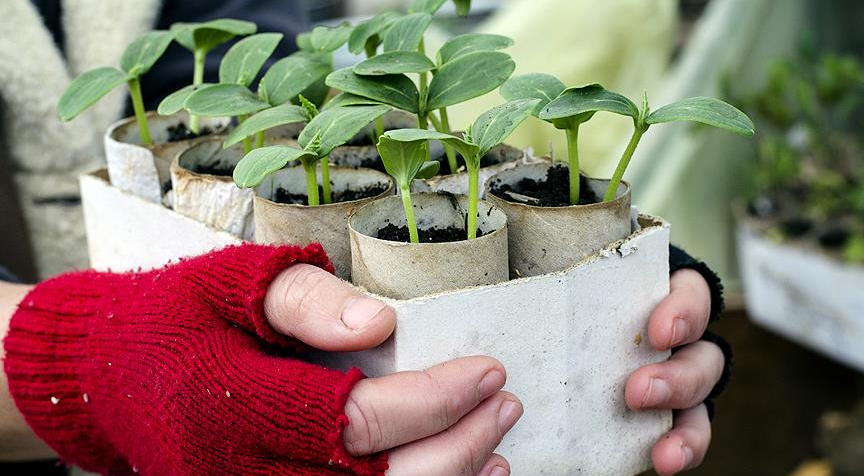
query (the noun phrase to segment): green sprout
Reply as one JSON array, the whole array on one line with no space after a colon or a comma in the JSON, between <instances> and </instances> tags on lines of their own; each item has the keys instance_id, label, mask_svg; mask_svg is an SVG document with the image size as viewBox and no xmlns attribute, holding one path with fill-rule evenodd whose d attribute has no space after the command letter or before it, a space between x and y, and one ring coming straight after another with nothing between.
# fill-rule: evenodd
<instances>
[{"instance_id":1,"label":"green sprout","mask_svg":"<svg viewBox=\"0 0 864 476\"><path fill-rule=\"evenodd\" d=\"M302 131L298 141L300 148L279 145L259 148L251 151L235 166L233 177L235 184L241 188L250 188L259 185L265 178L287 166L292 161L299 160L306 174L308 206L316 206L320 204L317 179L317 162L323 162L333 149L344 144L376 119L392 109L387 105L362 105L360 106L341 106L328 109L315 116ZM325 198L325 203L330 203L329 199Z\"/></svg>"},{"instance_id":2,"label":"green sprout","mask_svg":"<svg viewBox=\"0 0 864 476\"><path fill-rule=\"evenodd\" d=\"M449 134L423 129L403 129L386 132L379 141L378 148L387 171L398 183L403 195L403 205L410 206L410 197L406 203L405 195L410 183L420 171L429 171L430 167L425 165L428 155L424 155L422 162L417 155L422 152L428 153L428 146L410 145L403 148L392 145L393 141L414 144L425 143L431 140L436 140L452 147L460 153L465 161L469 182L467 225L467 239L474 239L477 235L477 214L479 199L479 174L481 158L491 149L502 142L525 120L529 117L540 101L535 99L515 100L497 106L482 114L468 129L461 138ZM413 223L413 212L406 208L409 231L414 227L415 231L411 234L413 242L416 232L416 223Z\"/></svg>"},{"instance_id":3,"label":"green sprout","mask_svg":"<svg viewBox=\"0 0 864 476\"><path fill-rule=\"evenodd\" d=\"M194 54L193 83L179 91L187 95L201 87L204 83L204 70L208 53L216 47L231 40L237 36L245 36L253 34L257 31L257 26L251 22L227 18L198 23L176 23L171 26L171 31L175 33L175 40L182 46ZM191 114L189 122L190 130L195 134L200 134L200 121L198 116Z\"/></svg>"},{"instance_id":4,"label":"green sprout","mask_svg":"<svg viewBox=\"0 0 864 476\"><path fill-rule=\"evenodd\" d=\"M59 101L58 108L60 118L65 121L70 121L122 83L126 83L129 90L135 116L139 127L141 141L144 145L152 143L140 86L140 77L147 73L164 53L174 37L173 32L156 30L149 32L135 39L126 49L121 57L120 68L104 67L85 72L73 81L64 92Z\"/></svg>"}]
</instances>

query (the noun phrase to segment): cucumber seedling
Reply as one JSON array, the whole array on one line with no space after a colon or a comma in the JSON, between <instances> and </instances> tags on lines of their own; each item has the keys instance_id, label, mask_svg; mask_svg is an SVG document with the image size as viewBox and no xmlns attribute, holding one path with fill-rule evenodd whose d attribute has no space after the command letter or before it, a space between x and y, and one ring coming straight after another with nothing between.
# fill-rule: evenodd
<instances>
[{"instance_id":1,"label":"cucumber seedling","mask_svg":"<svg viewBox=\"0 0 864 476\"><path fill-rule=\"evenodd\" d=\"M170 26L175 35L175 40L182 46L193 53L194 63L192 84L178 91L178 95L187 96L199 88L204 84L204 74L207 55L214 48L231 40L238 36L245 36L253 34L257 31L257 25L251 22L227 18L198 23L176 23ZM191 115L189 121L189 130L196 135L200 133L200 121L198 116Z\"/></svg>"},{"instance_id":2,"label":"cucumber seedling","mask_svg":"<svg viewBox=\"0 0 864 476\"><path fill-rule=\"evenodd\" d=\"M403 205L410 205L410 201L406 203L404 197L411 180L421 171L429 171L429 167L425 165L427 155L422 162L417 154L428 151L428 144L422 148L418 145L408 146L403 149L396 148L391 142L400 142L412 144L425 143L431 140L436 140L452 147L461 154L465 161L469 182L467 225L467 239L474 239L477 235L477 213L479 198L479 174L481 159L491 149L505 140L523 121L529 117L540 101L536 99L525 99L508 102L495 107L484 113L467 129L461 138L453 135L425 129L403 129L386 132L379 141L379 152L388 172L399 184L403 194ZM416 223L412 224L413 212L406 208L406 217L409 223L409 231L413 225L416 234ZM385 158L384 154L390 154L390 158Z\"/></svg>"},{"instance_id":3,"label":"cucumber seedling","mask_svg":"<svg viewBox=\"0 0 864 476\"><path fill-rule=\"evenodd\" d=\"M130 94L142 144L152 144L148 123L140 86L140 78L149 71L163 54L174 38L174 33L167 31L156 30L146 33L132 41L125 50L120 61L120 68L104 67L88 71L76 78L64 92L59 101L58 108L60 118L65 121L71 120L121 84L126 83Z\"/></svg>"},{"instance_id":4,"label":"cucumber seedling","mask_svg":"<svg viewBox=\"0 0 864 476\"><path fill-rule=\"evenodd\" d=\"M583 117L602 111L610 112L630 117L633 121L634 129L628 144L619 161L603 198L603 202L613 200L628 165L642 137L651 125L679 121L688 121L701 123L729 131L744 136L751 136L755 134L755 126L748 116L733 106L718 99L707 97L694 97L671 103L652 112L648 104L647 94L644 95L641 109L625 96L605 89L598 83L580 87L568 88L543 108L539 115L541 119L551 122Z\"/></svg>"},{"instance_id":5,"label":"cucumber seedling","mask_svg":"<svg viewBox=\"0 0 864 476\"><path fill-rule=\"evenodd\" d=\"M297 159L303 167L306 175L308 206L316 206L320 204L317 177L317 163L328 156L331 151L349 140L379 117L391 110L390 106L383 105L333 107L323 111L312 119L303 130L298 139L300 148L279 145L259 148L250 152L234 166L233 179L239 188L250 188L259 185L265 178L282 169ZM332 203L332 197L324 196L324 203Z\"/></svg>"}]
</instances>

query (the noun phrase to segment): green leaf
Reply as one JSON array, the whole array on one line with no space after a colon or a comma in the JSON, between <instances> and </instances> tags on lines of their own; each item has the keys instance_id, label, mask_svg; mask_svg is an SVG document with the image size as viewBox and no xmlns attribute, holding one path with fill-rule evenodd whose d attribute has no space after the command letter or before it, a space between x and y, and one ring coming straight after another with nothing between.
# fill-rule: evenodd
<instances>
[{"instance_id":1,"label":"green leaf","mask_svg":"<svg viewBox=\"0 0 864 476\"><path fill-rule=\"evenodd\" d=\"M438 12L443 5L448 0L413 0L411 4L408 9L408 13L426 13L432 15Z\"/></svg>"},{"instance_id":2,"label":"green leaf","mask_svg":"<svg viewBox=\"0 0 864 476\"><path fill-rule=\"evenodd\" d=\"M278 61L271 66L261 80L258 93L272 105L278 105L296 99L299 94L317 81L324 78L332 69L326 64L311 60L303 56L293 55Z\"/></svg>"},{"instance_id":3,"label":"green leaf","mask_svg":"<svg viewBox=\"0 0 864 476\"><path fill-rule=\"evenodd\" d=\"M395 51L380 54L359 63L352 68L355 74L366 76L377 76L389 74L414 73L428 72L436 68L436 65L427 57L421 53L408 51Z\"/></svg>"},{"instance_id":4,"label":"green leaf","mask_svg":"<svg viewBox=\"0 0 864 476\"><path fill-rule=\"evenodd\" d=\"M511 101L519 99L539 99L538 107L533 111L533 115L538 115L541 109L544 108L564 91L566 87L561 81L552 75L541 73L534 73L511 77L501 87L499 92L506 100Z\"/></svg>"},{"instance_id":5,"label":"green leaf","mask_svg":"<svg viewBox=\"0 0 864 476\"><path fill-rule=\"evenodd\" d=\"M175 33L175 38L177 42L190 51L202 50L206 53L221 44L231 40L236 36L244 36L254 34L257 30L256 24L251 22L236 19L224 18L201 23L185 23L181 22L171 25L171 31Z\"/></svg>"},{"instance_id":6,"label":"green leaf","mask_svg":"<svg viewBox=\"0 0 864 476\"><path fill-rule=\"evenodd\" d=\"M73 81L64 92L59 101L58 108L60 118L64 121L69 121L103 97L119 85L133 78L124 72L110 67L104 67L85 72Z\"/></svg>"},{"instance_id":7,"label":"green leaf","mask_svg":"<svg viewBox=\"0 0 864 476\"><path fill-rule=\"evenodd\" d=\"M326 79L327 85L345 92L375 100L412 113L418 113L420 97L414 82L404 75L360 76L353 72L352 68L346 68L332 73Z\"/></svg>"},{"instance_id":8,"label":"green leaf","mask_svg":"<svg viewBox=\"0 0 864 476\"><path fill-rule=\"evenodd\" d=\"M429 111L454 105L485 94L500 86L512 73L515 67L515 62L506 53L494 51L479 51L462 56L445 64L439 68L429 86L427 106L426 110Z\"/></svg>"},{"instance_id":9,"label":"green leaf","mask_svg":"<svg viewBox=\"0 0 864 476\"><path fill-rule=\"evenodd\" d=\"M311 38L312 34L311 31L299 33L295 38L295 42L299 50L306 52L314 52L314 48L312 46Z\"/></svg>"},{"instance_id":10,"label":"green leaf","mask_svg":"<svg viewBox=\"0 0 864 476\"><path fill-rule=\"evenodd\" d=\"M736 108L720 100L707 97L693 97L664 106L650 114L646 120L646 124L654 124L678 121L693 121L713 126L744 136L751 136L755 134L755 126L748 116Z\"/></svg>"},{"instance_id":11,"label":"green leaf","mask_svg":"<svg viewBox=\"0 0 864 476\"><path fill-rule=\"evenodd\" d=\"M224 141L223 145L224 149L242 141L246 138L255 135L256 133L266 131L279 126L295 123L305 122L310 119L302 107L291 104L283 104L278 106L256 113L234 128Z\"/></svg>"},{"instance_id":12,"label":"green leaf","mask_svg":"<svg viewBox=\"0 0 864 476\"><path fill-rule=\"evenodd\" d=\"M540 99L517 99L497 106L482 114L473 124L470 128L472 141L479 146L479 153L475 155L478 160L495 146L506 140L520 124L532 115Z\"/></svg>"},{"instance_id":13,"label":"green leaf","mask_svg":"<svg viewBox=\"0 0 864 476\"><path fill-rule=\"evenodd\" d=\"M311 32L309 38L309 45L312 51L327 52L332 52L338 49L347 42L351 34L353 28L348 22L344 22L335 27L319 26L315 27Z\"/></svg>"},{"instance_id":14,"label":"green leaf","mask_svg":"<svg viewBox=\"0 0 864 476\"><path fill-rule=\"evenodd\" d=\"M320 112L316 105L310 101L304 96L301 93L298 98L300 106L305 112L305 113L310 119L316 117Z\"/></svg>"},{"instance_id":15,"label":"green leaf","mask_svg":"<svg viewBox=\"0 0 864 476\"><path fill-rule=\"evenodd\" d=\"M456 7L457 15L462 16L467 16L470 12L471 0L453 0Z\"/></svg>"},{"instance_id":16,"label":"green leaf","mask_svg":"<svg viewBox=\"0 0 864 476\"><path fill-rule=\"evenodd\" d=\"M266 61L272 54L283 37L282 33L261 33L242 39L232 46L224 56L220 64L219 73L219 83L231 83L249 87Z\"/></svg>"},{"instance_id":17,"label":"green leaf","mask_svg":"<svg viewBox=\"0 0 864 476\"><path fill-rule=\"evenodd\" d=\"M427 140L420 140L407 142L394 140L382 135L376 145L386 170L397 182L402 187L410 185L427 161L429 145Z\"/></svg>"},{"instance_id":18,"label":"green leaf","mask_svg":"<svg viewBox=\"0 0 864 476\"><path fill-rule=\"evenodd\" d=\"M400 15L395 12L389 11L380 14L368 20L358 23L351 32L348 42L348 48L351 53L358 54L364 52L369 44L377 48L381 41L381 33L385 31Z\"/></svg>"},{"instance_id":19,"label":"green leaf","mask_svg":"<svg viewBox=\"0 0 864 476\"><path fill-rule=\"evenodd\" d=\"M233 178L236 185L241 188L251 188L260 184L266 177L283 168L292 161L307 158L316 159L314 154L297 148L286 146L272 146L254 149L236 164L233 173Z\"/></svg>"},{"instance_id":20,"label":"green leaf","mask_svg":"<svg viewBox=\"0 0 864 476\"><path fill-rule=\"evenodd\" d=\"M324 109L327 109L336 107L360 105L376 105L381 104L381 102L360 96L348 93L340 93L325 104Z\"/></svg>"},{"instance_id":21,"label":"green leaf","mask_svg":"<svg viewBox=\"0 0 864 476\"><path fill-rule=\"evenodd\" d=\"M121 69L133 77L139 77L149 71L155 63L163 54L169 45L173 40L174 34L169 31L155 30L141 35L128 45L123 54L120 61Z\"/></svg>"},{"instance_id":22,"label":"green leaf","mask_svg":"<svg viewBox=\"0 0 864 476\"><path fill-rule=\"evenodd\" d=\"M589 119L595 113L599 111L606 111L630 117L637 121L640 113L636 105L624 96L605 89L600 84L591 84L583 87L568 88L557 98L548 104L539 114L539 118L548 121L572 118L579 116L581 123Z\"/></svg>"},{"instance_id":23,"label":"green leaf","mask_svg":"<svg viewBox=\"0 0 864 476\"><path fill-rule=\"evenodd\" d=\"M189 85L171 94L163 99L158 106L157 110L158 114L165 116L175 114L184 108L186 100L190 95L199 90L214 85L205 83L200 85Z\"/></svg>"},{"instance_id":24,"label":"green leaf","mask_svg":"<svg viewBox=\"0 0 864 476\"><path fill-rule=\"evenodd\" d=\"M439 50L437 55L438 59L438 64L444 64L457 58L476 51L494 51L506 48L513 45L513 40L506 36L491 34L471 33L457 36L452 38L443 45Z\"/></svg>"},{"instance_id":25,"label":"green leaf","mask_svg":"<svg viewBox=\"0 0 864 476\"><path fill-rule=\"evenodd\" d=\"M428 161L423 163L415 178L422 179L427 179L431 178L435 176L440 172L441 162L434 160L432 161Z\"/></svg>"},{"instance_id":26,"label":"green leaf","mask_svg":"<svg viewBox=\"0 0 864 476\"><path fill-rule=\"evenodd\" d=\"M316 136L320 139L320 146L316 152L320 158L327 155L335 148L344 144L376 119L392 109L391 107L384 105L376 105L374 106L355 106L331 108L322 112L308 123L299 136L298 141L301 147L307 148Z\"/></svg>"},{"instance_id":27,"label":"green leaf","mask_svg":"<svg viewBox=\"0 0 864 476\"><path fill-rule=\"evenodd\" d=\"M385 132L382 136L396 141L407 142L437 140L456 149L463 157L474 157L479 151L479 147L472 143L452 135L438 132L433 130L415 129L400 129Z\"/></svg>"},{"instance_id":28,"label":"green leaf","mask_svg":"<svg viewBox=\"0 0 864 476\"><path fill-rule=\"evenodd\" d=\"M241 85L228 83L212 85L192 93L185 101L185 107L191 114L203 116L213 116L220 117L237 116L251 114L269 108L269 104L263 101L249 89Z\"/></svg>"},{"instance_id":29,"label":"green leaf","mask_svg":"<svg viewBox=\"0 0 864 476\"><path fill-rule=\"evenodd\" d=\"M405 16L393 21L383 38L383 52L400 51L417 51L419 45L427 28L430 24L432 19L431 15L427 13L417 13Z\"/></svg>"}]
</instances>

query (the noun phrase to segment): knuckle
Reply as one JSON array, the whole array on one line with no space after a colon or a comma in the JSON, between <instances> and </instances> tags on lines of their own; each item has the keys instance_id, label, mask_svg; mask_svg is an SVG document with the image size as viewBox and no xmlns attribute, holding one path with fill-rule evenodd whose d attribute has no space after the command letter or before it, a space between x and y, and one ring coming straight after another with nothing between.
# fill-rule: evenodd
<instances>
[{"instance_id":1,"label":"knuckle","mask_svg":"<svg viewBox=\"0 0 864 476\"><path fill-rule=\"evenodd\" d=\"M349 424L346 428L343 436L343 440L346 448L352 455L365 455L375 452L383 440L383 436L381 428L380 422L374 409L362 404L352 393L347 400L344 408L345 414L348 418Z\"/></svg>"},{"instance_id":2,"label":"knuckle","mask_svg":"<svg viewBox=\"0 0 864 476\"><path fill-rule=\"evenodd\" d=\"M284 309L297 319L316 307L315 303L321 299L321 288L327 284L331 275L322 269L312 266L295 266L287 277L283 301Z\"/></svg>"}]
</instances>

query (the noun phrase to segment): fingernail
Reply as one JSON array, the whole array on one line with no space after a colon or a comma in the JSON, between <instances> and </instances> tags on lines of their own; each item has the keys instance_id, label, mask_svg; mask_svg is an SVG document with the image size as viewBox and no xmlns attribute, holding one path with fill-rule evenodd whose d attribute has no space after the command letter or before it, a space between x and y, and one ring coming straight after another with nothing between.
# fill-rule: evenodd
<instances>
[{"instance_id":1,"label":"fingernail","mask_svg":"<svg viewBox=\"0 0 864 476\"><path fill-rule=\"evenodd\" d=\"M488 372L482 379L478 388L481 400L487 398L492 395L503 387L505 383L505 378L504 373L496 369Z\"/></svg>"},{"instance_id":2,"label":"fingernail","mask_svg":"<svg viewBox=\"0 0 864 476\"><path fill-rule=\"evenodd\" d=\"M650 379L648 387L641 403L640 408L647 408L654 407L668 400L671 396L671 390L668 383L664 380L659 378L654 377Z\"/></svg>"},{"instance_id":3,"label":"fingernail","mask_svg":"<svg viewBox=\"0 0 864 476\"><path fill-rule=\"evenodd\" d=\"M682 454L683 458L683 463L679 471L682 471L689 468L693 460L694 456L693 450L687 446L682 444L681 449Z\"/></svg>"},{"instance_id":4,"label":"fingernail","mask_svg":"<svg viewBox=\"0 0 864 476\"><path fill-rule=\"evenodd\" d=\"M499 428L502 434L507 432L512 428L521 416L523 409L521 404L512 400L504 400L500 407L498 416Z\"/></svg>"},{"instance_id":5,"label":"fingernail","mask_svg":"<svg viewBox=\"0 0 864 476\"><path fill-rule=\"evenodd\" d=\"M380 301L374 299L362 297L358 297L351 300L344 308L341 315L341 320L344 325L350 329L356 331L360 330L367 326L372 321L381 314L381 311L385 309L386 305Z\"/></svg>"},{"instance_id":6,"label":"fingernail","mask_svg":"<svg viewBox=\"0 0 864 476\"><path fill-rule=\"evenodd\" d=\"M672 336L670 347L676 346L684 342L689 333L689 325L685 319L681 318L676 318L673 323Z\"/></svg>"},{"instance_id":7,"label":"fingernail","mask_svg":"<svg viewBox=\"0 0 864 476\"><path fill-rule=\"evenodd\" d=\"M491 471L488 476L509 476L509 471L506 469L499 466L495 466Z\"/></svg>"}]
</instances>

